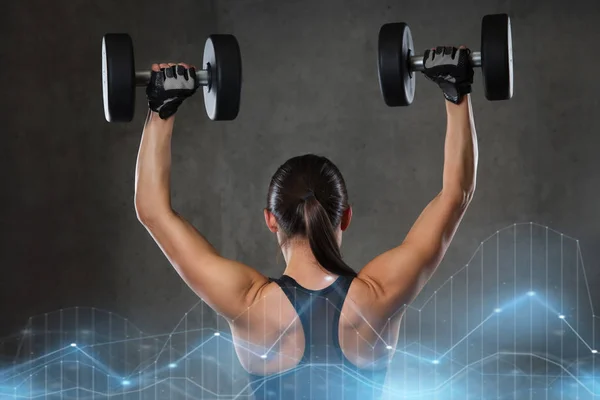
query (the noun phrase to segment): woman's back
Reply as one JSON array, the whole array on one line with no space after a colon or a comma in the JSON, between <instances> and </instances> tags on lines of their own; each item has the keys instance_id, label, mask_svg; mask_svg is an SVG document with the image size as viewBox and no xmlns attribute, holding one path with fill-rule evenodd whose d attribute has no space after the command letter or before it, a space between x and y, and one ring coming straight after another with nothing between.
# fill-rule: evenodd
<instances>
[{"instance_id":1,"label":"woman's back","mask_svg":"<svg viewBox=\"0 0 600 400\"><path fill-rule=\"evenodd\" d=\"M371 317L367 319L369 298L365 285L359 278L341 276L328 286L319 290L311 290L303 287L290 276L285 275L278 279L271 279L259 300L246 313L231 323L237 352L242 364L250 374L252 391L257 399L269 398L376 399L380 397L386 375L388 362L393 352L396 337L388 337L394 332L398 332L399 315L393 319Z\"/></svg>"}]
</instances>

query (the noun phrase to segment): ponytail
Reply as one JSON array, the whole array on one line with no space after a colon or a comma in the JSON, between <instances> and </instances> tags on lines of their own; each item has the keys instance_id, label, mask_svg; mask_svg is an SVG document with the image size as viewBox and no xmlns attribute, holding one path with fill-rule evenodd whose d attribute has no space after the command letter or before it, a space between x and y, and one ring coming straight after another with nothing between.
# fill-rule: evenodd
<instances>
[{"instance_id":1,"label":"ponytail","mask_svg":"<svg viewBox=\"0 0 600 400\"><path fill-rule=\"evenodd\" d=\"M311 191L310 194L304 197L304 218L306 233L312 251L316 259L321 266L328 271L336 275L343 276L351 276L355 277L357 273L343 261L340 249L337 242L334 229L326 210Z\"/></svg>"}]
</instances>

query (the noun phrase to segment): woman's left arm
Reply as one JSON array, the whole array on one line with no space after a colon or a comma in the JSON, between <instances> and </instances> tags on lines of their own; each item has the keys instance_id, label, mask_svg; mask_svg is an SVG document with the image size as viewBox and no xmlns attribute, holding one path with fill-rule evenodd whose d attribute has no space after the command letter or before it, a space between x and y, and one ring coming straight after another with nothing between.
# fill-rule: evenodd
<instances>
[{"instance_id":1,"label":"woman's left arm","mask_svg":"<svg viewBox=\"0 0 600 400\"><path fill-rule=\"evenodd\" d=\"M221 257L216 250L195 228L172 209L170 197L171 141L175 116L162 120L156 113L150 111L144 128L136 166L135 193L135 207L138 218L154 239L175 269L192 290L196 293L212 308L227 319L232 320L249 307L259 295L261 290L268 282L267 278L249 266Z\"/></svg>"}]
</instances>

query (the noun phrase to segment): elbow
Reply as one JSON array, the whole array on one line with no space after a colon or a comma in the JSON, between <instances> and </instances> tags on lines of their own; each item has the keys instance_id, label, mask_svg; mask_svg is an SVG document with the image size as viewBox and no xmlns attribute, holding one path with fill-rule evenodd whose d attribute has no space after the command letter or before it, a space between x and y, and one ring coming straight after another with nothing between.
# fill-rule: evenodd
<instances>
[{"instance_id":1,"label":"elbow","mask_svg":"<svg viewBox=\"0 0 600 400\"><path fill-rule=\"evenodd\" d=\"M461 197L462 201L461 203L463 206L465 208L469 206L474 196L475 190L475 183L473 182L474 183L467 188L462 190Z\"/></svg>"},{"instance_id":2,"label":"elbow","mask_svg":"<svg viewBox=\"0 0 600 400\"><path fill-rule=\"evenodd\" d=\"M460 186L453 188L447 188L445 187L442 191L441 196L451 203L457 208L464 210L469 206L474 196L475 188L475 184L465 187Z\"/></svg>"},{"instance_id":3,"label":"elbow","mask_svg":"<svg viewBox=\"0 0 600 400\"><path fill-rule=\"evenodd\" d=\"M148 214L142 211L140 211L137 207L136 210L136 215L138 220L143 226L147 226L149 223L150 218Z\"/></svg>"},{"instance_id":4,"label":"elbow","mask_svg":"<svg viewBox=\"0 0 600 400\"><path fill-rule=\"evenodd\" d=\"M149 208L149 207L141 205L137 202L135 204L135 209L137 218L140 223L145 226L149 225L152 218L153 218L152 213Z\"/></svg>"},{"instance_id":5,"label":"elbow","mask_svg":"<svg viewBox=\"0 0 600 400\"><path fill-rule=\"evenodd\" d=\"M158 227L163 226L165 221L168 219L172 212L171 210L160 210L136 207L136 213L138 221L149 231L151 232L155 231Z\"/></svg>"},{"instance_id":6,"label":"elbow","mask_svg":"<svg viewBox=\"0 0 600 400\"><path fill-rule=\"evenodd\" d=\"M162 208L158 207L154 204L143 201L141 201L136 197L135 204L135 209L137 218L139 222L143 225L147 227L152 226L154 223L164 212Z\"/></svg>"},{"instance_id":7,"label":"elbow","mask_svg":"<svg viewBox=\"0 0 600 400\"><path fill-rule=\"evenodd\" d=\"M168 196L163 193L149 192L136 188L134 199L134 205L138 221L147 227L157 220L162 218L172 212L171 205Z\"/></svg>"}]
</instances>

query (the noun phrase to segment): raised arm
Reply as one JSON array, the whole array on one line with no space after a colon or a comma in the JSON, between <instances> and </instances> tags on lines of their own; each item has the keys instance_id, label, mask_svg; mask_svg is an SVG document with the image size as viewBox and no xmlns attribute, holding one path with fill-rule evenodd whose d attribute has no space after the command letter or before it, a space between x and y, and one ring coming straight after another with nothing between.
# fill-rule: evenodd
<instances>
[{"instance_id":1,"label":"raised arm","mask_svg":"<svg viewBox=\"0 0 600 400\"><path fill-rule=\"evenodd\" d=\"M267 278L255 270L243 264L221 257L213 246L190 224L172 209L170 197L171 142L174 123L174 115L163 119L154 110L149 112L144 128L136 166L135 193L135 206L138 218L154 239L175 269L188 285L194 291L210 306L217 312L229 319L235 318L252 303L262 287L268 282Z\"/></svg>"},{"instance_id":2,"label":"raised arm","mask_svg":"<svg viewBox=\"0 0 600 400\"><path fill-rule=\"evenodd\" d=\"M476 133L472 113L470 96L466 95L458 105L446 100L447 122L442 189L421 213L401 245L379 256L362 269L359 277L371 284L379 300L393 312L399 307L412 301L436 269L443 257L471 200L476 186L476 173L478 158Z\"/></svg>"}]
</instances>

